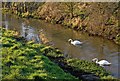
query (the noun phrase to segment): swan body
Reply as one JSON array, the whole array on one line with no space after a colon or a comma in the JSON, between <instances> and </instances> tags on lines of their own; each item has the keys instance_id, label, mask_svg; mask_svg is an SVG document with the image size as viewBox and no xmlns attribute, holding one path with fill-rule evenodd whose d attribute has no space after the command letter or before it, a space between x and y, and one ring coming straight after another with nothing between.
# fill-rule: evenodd
<instances>
[{"instance_id":1,"label":"swan body","mask_svg":"<svg viewBox=\"0 0 120 81\"><path fill-rule=\"evenodd\" d=\"M96 62L96 64L99 64L101 66L108 66L112 64L105 60L102 60L98 62L98 60L99 59L95 58L91 61Z\"/></svg>"},{"instance_id":2,"label":"swan body","mask_svg":"<svg viewBox=\"0 0 120 81\"><path fill-rule=\"evenodd\" d=\"M71 39L67 40L72 43L70 44L76 45L80 45L84 43L77 40L74 40L74 41Z\"/></svg>"}]
</instances>

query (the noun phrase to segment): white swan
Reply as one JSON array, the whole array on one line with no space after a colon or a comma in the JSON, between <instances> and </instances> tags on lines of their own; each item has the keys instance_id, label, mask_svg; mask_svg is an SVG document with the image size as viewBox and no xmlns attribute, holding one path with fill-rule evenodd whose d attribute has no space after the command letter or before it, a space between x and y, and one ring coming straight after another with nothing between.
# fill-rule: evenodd
<instances>
[{"instance_id":1,"label":"white swan","mask_svg":"<svg viewBox=\"0 0 120 81\"><path fill-rule=\"evenodd\" d=\"M84 43L77 40L74 40L74 41L71 39L67 40L72 43L70 44L76 45L80 45Z\"/></svg>"},{"instance_id":2,"label":"white swan","mask_svg":"<svg viewBox=\"0 0 120 81\"><path fill-rule=\"evenodd\" d=\"M108 66L112 64L105 60L102 60L98 62L98 60L99 59L95 58L91 60L97 64L99 64L101 66Z\"/></svg>"}]
</instances>

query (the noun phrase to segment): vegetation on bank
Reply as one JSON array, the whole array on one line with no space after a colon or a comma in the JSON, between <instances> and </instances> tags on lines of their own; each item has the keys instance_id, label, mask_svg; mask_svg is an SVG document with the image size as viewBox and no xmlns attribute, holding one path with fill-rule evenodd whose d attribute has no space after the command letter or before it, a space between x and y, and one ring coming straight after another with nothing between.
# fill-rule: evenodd
<instances>
[{"instance_id":1,"label":"vegetation on bank","mask_svg":"<svg viewBox=\"0 0 120 81\"><path fill-rule=\"evenodd\" d=\"M15 80L24 79L28 79L51 80L67 80L65 81L74 80L78 80L78 79L68 73L66 73L57 65L51 61L45 56L42 53L44 52L40 50L46 47L45 46L40 44L34 44L31 40L30 42L26 42L25 39L19 36L14 35L16 32L8 30L6 30L2 28L0 28L0 29L2 32L2 37L0 37L2 42L2 48L0 48L2 51L2 59L1 57L2 63L2 78L3 80L10 79L17 79Z\"/></svg>"},{"instance_id":2,"label":"vegetation on bank","mask_svg":"<svg viewBox=\"0 0 120 81\"><path fill-rule=\"evenodd\" d=\"M10 3L3 3L2 7L5 8L7 8L12 11L11 12L16 14L22 17L28 18L32 18L43 19L49 22L57 24L61 24L69 27L70 28L80 31L84 31L90 33L88 34L93 35L102 36L108 39L114 40L116 43L120 45L120 28L118 22L119 18L119 14L118 12L120 8L119 3L115 2L107 3L108 2L102 3L77 3L73 2L61 3L51 3L43 2L45 3L28 2L22 3L16 2L12 2Z\"/></svg>"},{"instance_id":3,"label":"vegetation on bank","mask_svg":"<svg viewBox=\"0 0 120 81\"><path fill-rule=\"evenodd\" d=\"M62 69L64 69L65 72L68 72L77 77L83 80L88 81L91 79L92 81L92 79L95 80L106 80L104 79L113 80L118 80L116 79L109 74L112 74L104 69L104 68L97 65L95 64L97 63L90 62L85 60L81 60L76 58L65 58L61 51L50 46L47 46L44 48L40 50L43 51L43 55L44 55L46 56L54 62L58 64ZM87 77L82 77L85 75ZM90 75L92 76L89 76Z\"/></svg>"},{"instance_id":4,"label":"vegetation on bank","mask_svg":"<svg viewBox=\"0 0 120 81\"><path fill-rule=\"evenodd\" d=\"M109 75L111 74L109 73L103 68L99 66L94 63L83 60L70 58L65 58L63 53L58 49L56 47L56 49L50 46L46 46L42 44L36 44L32 41L27 42L25 38L19 36L15 31L5 30L4 28L0 28L1 32L2 32L1 41L2 47L0 48L2 51L2 59L1 57L2 63L2 75L3 80L10 79L17 79L15 80L22 79L31 79L50 80L69 80L67 81L76 80L86 80L84 76L83 78L83 75L91 75L93 76L88 78L91 78L96 77L95 80L102 79L115 79Z\"/></svg>"}]
</instances>

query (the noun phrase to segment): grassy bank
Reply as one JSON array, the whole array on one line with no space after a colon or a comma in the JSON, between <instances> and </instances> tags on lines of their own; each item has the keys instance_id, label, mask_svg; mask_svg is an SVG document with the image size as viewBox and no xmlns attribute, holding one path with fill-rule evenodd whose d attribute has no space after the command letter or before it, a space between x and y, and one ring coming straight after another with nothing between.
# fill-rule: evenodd
<instances>
[{"instance_id":1,"label":"grassy bank","mask_svg":"<svg viewBox=\"0 0 120 81\"><path fill-rule=\"evenodd\" d=\"M81 3L44 3L40 3L30 2L32 3L27 2L25 3L13 2L11 3L3 3L3 8L8 8L11 12L20 16L20 17L27 18L32 18L43 19L49 22L56 24L61 24L78 31L82 31L87 32L91 35L94 36L101 36L105 38L113 40L116 43L120 45L120 27L118 23L119 18L119 14L118 12L120 8L119 3L115 2L107 3L109 2L101 3Z\"/></svg>"},{"instance_id":2,"label":"grassy bank","mask_svg":"<svg viewBox=\"0 0 120 81\"><path fill-rule=\"evenodd\" d=\"M67 81L80 80L97 80L107 79L114 80L114 79L111 75L110 77L110 73L108 72L103 68L99 66L94 63L83 60L70 58L65 58L62 52L58 49L56 49L50 46L48 46L41 44L35 44L35 43L31 41L27 42L25 38L18 36L16 31L5 30L4 28L0 28L0 29L2 33L1 41L2 47L0 48L2 51L2 59L1 57L2 63L2 79L5 80L15 79L16 80L22 79L41 80L58 80L63 81L63 80Z\"/></svg>"},{"instance_id":3,"label":"grassy bank","mask_svg":"<svg viewBox=\"0 0 120 81\"><path fill-rule=\"evenodd\" d=\"M51 61L45 56L44 56L40 50L40 49L46 47L43 45L39 44L35 44L32 42L26 42L24 38L15 35L16 32L7 30L7 32L5 29L1 29L2 31L2 35L1 39L2 43L2 48L0 48L2 51L2 59L1 57L2 63L2 76L3 80L9 80L13 79L17 80L22 79L31 79L48 80L68 80L66 81L73 80L78 80L78 79L68 73L66 73L57 65Z\"/></svg>"}]
</instances>

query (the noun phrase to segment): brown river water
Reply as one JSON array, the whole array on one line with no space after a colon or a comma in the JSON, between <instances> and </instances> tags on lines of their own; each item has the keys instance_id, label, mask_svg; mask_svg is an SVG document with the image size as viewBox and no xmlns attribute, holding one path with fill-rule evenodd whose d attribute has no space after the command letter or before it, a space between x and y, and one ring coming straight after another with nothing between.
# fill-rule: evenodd
<instances>
[{"instance_id":1,"label":"brown river water","mask_svg":"<svg viewBox=\"0 0 120 81\"><path fill-rule=\"evenodd\" d=\"M6 14L2 15L2 25L7 29L16 30L20 32L23 37L24 32L23 30L23 26L30 28L30 29L35 36L41 31L45 34L47 38L51 43L54 47L58 48L63 52L65 56L74 57L72 58L77 58L85 60L92 61L93 58L98 58L99 60L104 59L112 63L112 64L113 65L104 67L107 70L111 72L114 77L120 77L119 69L120 47L120 46L117 45L112 41L102 38L103 37L90 36L86 33L80 32L75 31L66 27L64 27L60 25L56 24L58 25L47 23L45 21L34 19L30 19L20 18L14 15L9 14ZM75 40L76 39L81 41L84 42L83 45L79 46L75 46L71 45L68 41L70 38Z\"/></svg>"}]
</instances>

